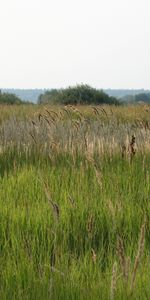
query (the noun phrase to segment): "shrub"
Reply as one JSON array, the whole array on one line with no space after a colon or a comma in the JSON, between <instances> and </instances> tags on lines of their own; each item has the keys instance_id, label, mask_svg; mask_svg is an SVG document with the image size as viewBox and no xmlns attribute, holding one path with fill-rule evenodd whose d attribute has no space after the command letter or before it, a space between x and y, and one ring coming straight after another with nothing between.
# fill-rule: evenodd
<instances>
[{"instance_id":1,"label":"shrub","mask_svg":"<svg viewBox=\"0 0 150 300\"><path fill-rule=\"evenodd\" d=\"M10 105L15 104L20 104L22 103L21 99L14 94L6 93L1 93L0 91L0 104L12 104Z\"/></svg>"},{"instance_id":2,"label":"shrub","mask_svg":"<svg viewBox=\"0 0 150 300\"><path fill-rule=\"evenodd\" d=\"M95 105L102 104L119 104L119 102L116 98L108 96L108 95L101 90L98 90L88 85L85 85L81 84L83 85L78 85L73 87L69 87L65 89L53 90L47 91L44 95L40 95L38 102L40 104L46 103L53 104L66 104L64 105L71 104L75 105L78 104L97 104Z\"/></svg>"}]
</instances>

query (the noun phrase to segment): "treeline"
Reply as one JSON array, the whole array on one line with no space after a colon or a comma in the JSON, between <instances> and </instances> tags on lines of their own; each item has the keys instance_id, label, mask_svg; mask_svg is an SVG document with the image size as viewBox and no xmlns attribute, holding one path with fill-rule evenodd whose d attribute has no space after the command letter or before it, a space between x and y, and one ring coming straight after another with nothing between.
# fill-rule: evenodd
<instances>
[{"instance_id":1,"label":"treeline","mask_svg":"<svg viewBox=\"0 0 150 300\"><path fill-rule=\"evenodd\" d=\"M117 98L117 99L121 99L129 95L129 96L133 96L141 94L145 94L150 93L150 90L146 89L148 90L144 89L107 89L103 90L110 96L113 96Z\"/></svg>"},{"instance_id":2,"label":"treeline","mask_svg":"<svg viewBox=\"0 0 150 300\"><path fill-rule=\"evenodd\" d=\"M27 102L26 101L22 101L19 97L14 94L10 93L2 93L0 89L0 104L14 105L15 104L19 105L20 104L27 104Z\"/></svg>"},{"instance_id":3,"label":"treeline","mask_svg":"<svg viewBox=\"0 0 150 300\"><path fill-rule=\"evenodd\" d=\"M37 103L39 96L39 95L44 94L47 90L51 90L49 89L44 88L42 89L13 89L7 88L9 89L3 89L3 88L1 89L2 93L8 93L17 95L22 101L29 101L35 103ZM128 95L135 96L133 95L141 94L145 94L150 93L150 90L140 89L135 89L137 90L131 89L103 89L104 92L110 96L120 99Z\"/></svg>"},{"instance_id":4,"label":"treeline","mask_svg":"<svg viewBox=\"0 0 150 300\"><path fill-rule=\"evenodd\" d=\"M26 101L34 103L37 103L38 98L40 94L44 94L47 89L13 89L7 88L9 89L2 89L4 88L1 89L2 93L8 93L17 95L17 97L19 97L22 101Z\"/></svg>"},{"instance_id":5,"label":"treeline","mask_svg":"<svg viewBox=\"0 0 150 300\"><path fill-rule=\"evenodd\" d=\"M38 99L38 104L63 104L65 105L70 104L74 105L81 104L89 104L87 105L94 104L96 105L101 104L112 104L119 105L120 102L114 97L112 97L108 95L103 91L102 90L98 90L88 85L77 85L77 86L65 88L66 89L54 89L47 91L43 94L40 95Z\"/></svg>"},{"instance_id":6,"label":"treeline","mask_svg":"<svg viewBox=\"0 0 150 300\"><path fill-rule=\"evenodd\" d=\"M120 100L123 102L129 104L136 104L142 102L149 104L150 104L150 93L140 93L136 95L127 95Z\"/></svg>"},{"instance_id":7,"label":"treeline","mask_svg":"<svg viewBox=\"0 0 150 300\"><path fill-rule=\"evenodd\" d=\"M38 104L61 104L68 105L66 104L76 105L81 104L79 105L85 104L89 105L91 104L95 105L104 104L113 104L117 105L126 104L137 104L141 102L145 103L150 104L150 93L147 92L134 95L127 95L122 98L118 99L115 97L109 95L105 92L103 90L99 90L92 87L91 86L82 84L83 85L79 85L62 89L54 89L48 90L43 93L40 94L38 98ZM6 104L11 105L16 104L20 105L21 104L29 104L34 102L24 101L17 95L13 93L7 92L2 92L0 89L0 104Z\"/></svg>"}]
</instances>

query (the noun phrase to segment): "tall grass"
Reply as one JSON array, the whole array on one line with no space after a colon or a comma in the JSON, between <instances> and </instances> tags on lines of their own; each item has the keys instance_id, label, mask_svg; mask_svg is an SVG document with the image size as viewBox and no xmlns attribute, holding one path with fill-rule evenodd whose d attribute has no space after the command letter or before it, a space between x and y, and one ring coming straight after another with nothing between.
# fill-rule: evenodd
<instances>
[{"instance_id":1,"label":"tall grass","mask_svg":"<svg viewBox=\"0 0 150 300\"><path fill-rule=\"evenodd\" d=\"M149 217L150 213L150 128L147 119L150 114L149 107L143 108L113 108L112 114L109 107L104 107L105 112L92 108L45 108L29 107L26 111L24 116L15 108L9 116L3 118L0 129L0 141L1 145L0 158L0 279L0 299L117 299L150 299L149 283L150 277L149 251L150 231ZM135 136L134 148L136 153L132 156L133 135ZM141 120L137 121L136 116L137 110Z\"/></svg>"}]
</instances>

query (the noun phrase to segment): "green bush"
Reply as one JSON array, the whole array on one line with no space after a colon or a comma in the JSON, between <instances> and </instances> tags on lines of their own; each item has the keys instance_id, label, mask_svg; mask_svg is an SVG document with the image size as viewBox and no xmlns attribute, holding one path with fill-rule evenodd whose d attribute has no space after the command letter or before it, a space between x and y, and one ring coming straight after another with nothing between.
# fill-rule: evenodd
<instances>
[{"instance_id":1,"label":"green bush","mask_svg":"<svg viewBox=\"0 0 150 300\"><path fill-rule=\"evenodd\" d=\"M101 90L98 90L89 86L90 85L85 85L81 84L83 85L78 85L73 87L69 87L65 89L58 89L60 90L54 89L46 92L44 95L40 95L38 101L39 104L46 104L44 103L53 104L66 104L64 105L71 104L75 105L78 104L97 104L95 105L102 104L119 104L119 102L116 98L108 96L108 95Z\"/></svg>"},{"instance_id":2,"label":"green bush","mask_svg":"<svg viewBox=\"0 0 150 300\"><path fill-rule=\"evenodd\" d=\"M22 103L21 99L14 94L6 93L1 93L0 91L0 104L11 104L9 105L16 104L22 104Z\"/></svg>"}]
</instances>

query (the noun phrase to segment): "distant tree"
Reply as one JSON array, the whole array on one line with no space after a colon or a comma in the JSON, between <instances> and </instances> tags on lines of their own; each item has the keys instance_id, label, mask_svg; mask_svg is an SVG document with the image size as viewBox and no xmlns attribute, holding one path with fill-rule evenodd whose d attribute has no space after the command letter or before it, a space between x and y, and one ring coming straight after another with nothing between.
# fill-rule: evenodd
<instances>
[{"instance_id":1,"label":"distant tree","mask_svg":"<svg viewBox=\"0 0 150 300\"><path fill-rule=\"evenodd\" d=\"M23 103L20 98L13 94L5 93L1 93L0 91L0 104L8 104L10 105L15 104L19 104Z\"/></svg>"},{"instance_id":2,"label":"distant tree","mask_svg":"<svg viewBox=\"0 0 150 300\"><path fill-rule=\"evenodd\" d=\"M135 104L135 95L128 95L124 96L125 97L120 98L120 102L126 104Z\"/></svg>"},{"instance_id":3,"label":"distant tree","mask_svg":"<svg viewBox=\"0 0 150 300\"><path fill-rule=\"evenodd\" d=\"M43 94L39 95L38 100L38 104L42 104L52 102L54 102L55 104L56 98L58 96L59 90L55 89L52 89L47 91Z\"/></svg>"},{"instance_id":4,"label":"distant tree","mask_svg":"<svg viewBox=\"0 0 150 300\"><path fill-rule=\"evenodd\" d=\"M150 93L142 93L135 96L135 102L141 102L150 103Z\"/></svg>"},{"instance_id":5,"label":"distant tree","mask_svg":"<svg viewBox=\"0 0 150 300\"><path fill-rule=\"evenodd\" d=\"M105 103L108 104L119 104L119 102L116 98L108 96L108 95L101 90L98 90L88 85L85 85L81 84L83 85L72 86L74 87L69 87L65 89L56 90L52 90L48 91L44 94L39 96L38 103L41 104L45 103L54 104L66 104L64 105L70 104L74 105L79 104L96 104L96 105Z\"/></svg>"},{"instance_id":6,"label":"distant tree","mask_svg":"<svg viewBox=\"0 0 150 300\"><path fill-rule=\"evenodd\" d=\"M146 103L150 104L150 93L146 92L147 93L142 93L135 95L127 95L121 98L120 97L120 102L124 104L138 104L140 102Z\"/></svg>"}]
</instances>

